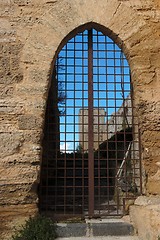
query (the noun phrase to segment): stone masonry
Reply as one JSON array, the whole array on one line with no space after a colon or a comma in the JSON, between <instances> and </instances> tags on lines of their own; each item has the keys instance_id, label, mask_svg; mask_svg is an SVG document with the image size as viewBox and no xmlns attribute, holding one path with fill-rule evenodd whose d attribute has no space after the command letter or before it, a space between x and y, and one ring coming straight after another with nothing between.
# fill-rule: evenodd
<instances>
[{"instance_id":1,"label":"stone masonry","mask_svg":"<svg viewBox=\"0 0 160 240\"><path fill-rule=\"evenodd\" d=\"M146 178L143 191L144 195L131 208L131 218L142 240L156 240L160 234L160 201L155 199L160 199L160 63L160 0L154 0L0 0L0 116L0 223L0 239L6 240L12 232L13 226L23 223L24 220L38 211L38 195L37 188L39 180L42 150L41 150L45 110L53 66L57 53L67 41L67 35L74 30L73 35L77 32L77 28L89 24L100 29L115 41L124 52L130 66L133 85L135 114L139 122L141 138L141 149L142 165Z\"/></svg>"},{"instance_id":2,"label":"stone masonry","mask_svg":"<svg viewBox=\"0 0 160 240\"><path fill-rule=\"evenodd\" d=\"M121 131L123 128L132 127L132 105L130 96L128 96L124 101L124 102L121 107L117 110L117 112L112 113L108 121L107 122L105 121L106 115L105 109L101 108L94 108L93 111L94 120L93 122L94 142L94 149L97 150L100 144L106 140L111 138L117 131ZM89 109L85 108L84 109L80 109L79 114L79 142L81 146L84 151L88 151L88 110ZM122 126L125 125L127 126Z\"/></svg>"},{"instance_id":3,"label":"stone masonry","mask_svg":"<svg viewBox=\"0 0 160 240\"><path fill-rule=\"evenodd\" d=\"M99 146L99 144L103 142L105 140L104 137L104 129L106 124L105 121L105 110L102 108L94 108L93 111L94 120L93 123L94 141L94 149L97 150ZM86 108L82 109L80 109L79 114L79 141L80 145L84 151L88 151L88 109Z\"/></svg>"}]
</instances>

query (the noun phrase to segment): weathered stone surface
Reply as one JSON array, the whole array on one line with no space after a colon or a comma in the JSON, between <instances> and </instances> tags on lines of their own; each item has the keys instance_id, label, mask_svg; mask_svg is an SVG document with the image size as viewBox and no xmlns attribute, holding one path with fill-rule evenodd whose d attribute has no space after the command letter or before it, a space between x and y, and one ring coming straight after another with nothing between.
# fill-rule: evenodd
<instances>
[{"instance_id":1,"label":"weathered stone surface","mask_svg":"<svg viewBox=\"0 0 160 240\"><path fill-rule=\"evenodd\" d=\"M7 86L2 85L4 84L0 84L0 98L11 97L13 94L14 90L14 86L13 85Z\"/></svg>"},{"instance_id":2,"label":"weathered stone surface","mask_svg":"<svg viewBox=\"0 0 160 240\"><path fill-rule=\"evenodd\" d=\"M155 165L158 167L158 171L148 179L147 185L148 191L150 194L156 194L160 196L160 167L159 154L157 160L158 160ZM160 207L160 203L159 201L159 205Z\"/></svg>"},{"instance_id":3,"label":"weathered stone surface","mask_svg":"<svg viewBox=\"0 0 160 240\"><path fill-rule=\"evenodd\" d=\"M23 218L35 212L37 205L22 205L29 202L33 203L37 201L37 182L39 177L39 173L41 154L41 143L43 136L43 121L50 82L50 76L58 47L62 47L65 42L65 37L73 30L77 27L89 22L94 22L102 25L106 28L106 32L123 50L127 58L130 65L134 92L134 102L137 120L140 128L141 136L143 172L147 181L142 183L144 187L143 192L147 194L155 194L160 195L159 180L160 173L158 164L160 155L160 113L160 66L159 68L160 57L159 53L160 49L160 4L159 0L114 0L110 1L100 0L61 0L57 1L39 0L0 0L0 121L0 172L2 191L0 200L3 204L7 202L8 206L0 208L0 217L2 216L0 231L9 232L12 224L15 224ZM160 216L158 210L159 204L150 205L148 201L146 204L136 205L132 207L131 212L135 225L144 239L156 239L158 232ZM16 203L16 206L9 206L12 203ZM21 195L16 196L16 192ZM2 239L6 239L3 234Z\"/></svg>"},{"instance_id":4,"label":"weathered stone surface","mask_svg":"<svg viewBox=\"0 0 160 240\"><path fill-rule=\"evenodd\" d=\"M16 115L16 116L23 113L24 112L24 108L25 104L22 100L22 103L19 99L19 102L16 98L16 100L13 98L8 98L10 97L6 98L4 100L4 98L0 100L0 115L5 114L12 115Z\"/></svg>"},{"instance_id":5,"label":"weathered stone surface","mask_svg":"<svg viewBox=\"0 0 160 240\"><path fill-rule=\"evenodd\" d=\"M21 73L20 62L20 52L22 48L22 46L18 41L16 44L8 43L5 42L5 45L3 39L1 39L0 48L0 56L1 61L0 68L0 84L4 84L5 85L21 82L23 78L23 74ZM6 33L2 34L6 37Z\"/></svg>"},{"instance_id":6,"label":"weathered stone surface","mask_svg":"<svg viewBox=\"0 0 160 240\"><path fill-rule=\"evenodd\" d=\"M149 197L145 196L142 196L138 197L135 201L135 205L142 206L157 205L159 205L160 203L160 197L158 196L151 196Z\"/></svg>"},{"instance_id":7,"label":"weathered stone surface","mask_svg":"<svg viewBox=\"0 0 160 240\"><path fill-rule=\"evenodd\" d=\"M17 185L15 184L31 183L37 180L39 168L35 165L28 165L27 167L27 164L21 165L23 164L17 164L15 161L14 165L7 166L5 167L6 171L4 173L3 168L0 168L0 171L1 175L0 180L3 187L3 184L11 183ZM10 178L8 181L7 177L10 176Z\"/></svg>"},{"instance_id":8,"label":"weathered stone surface","mask_svg":"<svg viewBox=\"0 0 160 240\"><path fill-rule=\"evenodd\" d=\"M14 230L15 230L15 225L17 228L20 227L28 218L28 216L34 216L37 212L37 205L35 204L28 204L22 205L24 204L15 205L11 205L11 204L9 205L1 205L0 208L0 219L1 225L0 225L1 239L6 240L12 239L11 238L11 236Z\"/></svg>"},{"instance_id":9,"label":"weathered stone surface","mask_svg":"<svg viewBox=\"0 0 160 240\"><path fill-rule=\"evenodd\" d=\"M18 121L19 129L22 130L33 130L37 129L37 130L42 128L43 120L40 116L30 115L21 115L23 116L19 116Z\"/></svg>"},{"instance_id":10,"label":"weathered stone surface","mask_svg":"<svg viewBox=\"0 0 160 240\"><path fill-rule=\"evenodd\" d=\"M160 203L160 196L156 197L152 196L154 197L140 197L136 200L135 205L131 206L130 209L130 213L131 219L140 237L140 239L145 240L157 240L160 235L160 220L159 222L160 216L160 207L159 209Z\"/></svg>"},{"instance_id":11,"label":"weathered stone surface","mask_svg":"<svg viewBox=\"0 0 160 240\"><path fill-rule=\"evenodd\" d=\"M40 161L41 159L40 154L37 154L38 149L37 151L36 147L35 146L36 152L32 151L34 150L33 148L29 151L28 151L25 153L24 151L23 154L19 153L9 156L1 158L0 163L1 161L1 166L5 167L6 168L12 166L14 166L16 164L26 164L26 168L28 163L28 167L32 166L33 165L38 166L40 165ZM11 179L6 180L9 182L10 180Z\"/></svg>"},{"instance_id":12,"label":"weathered stone surface","mask_svg":"<svg viewBox=\"0 0 160 240\"><path fill-rule=\"evenodd\" d=\"M5 205L16 204L14 205L23 204L29 204L38 202L37 194L35 193L37 190L37 184L32 185L30 184L21 184L23 183L18 184L12 183L14 184L6 184L0 185L1 186L1 190L0 192L3 197L2 199L0 196L1 205ZM26 177L25 175L24 177ZM32 180L33 182L33 179Z\"/></svg>"},{"instance_id":13,"label":"weathered stone surface","mask_svg":"<svg viewBox=\"0 0 160 240\"><path fill-rule=\"evenodd\" d=\"M15 115L7 114L3 115L5 114L1 114L0 116L0 120L1 124L0 127L0 131L1 133L10 132L14 132L12 131L16 132L17 130L17 117L16 119Z\"/></svg>"},{"instance_id":14,"label":"weathered stone surface","mask_svg":"<svg viewBox=\"0 0 160 240\"><path fill-rule=\"evenodd\" d=\"M9 155L11 155L15 153L19 152L23 142L23 138L22 134L15 132L16 133L12 132L2 132L4 133L0 133L0 144L1 142L0 147L1 157L5 157Z\"/></svg>"},{"instance_id":15,"label":"weathered stone surface","mask_svg":"<svg viewBox=\"0 0 160 240\"><path fill-rule=\"evenodd\" d=\"M47 88L47 86L43 84L37 84L39 83L33 84L29 83L28 85L28 83L24 84L25 83L17 85L16 91L17 89L17 94L22 95L27 95L27 97L29 93L31 97L32 96L36 96L39 95L43 96L44 92L46 92ZM31 105L31 102L30 103Z\"/></svg>"},{"instance_id":16,"label":"weathered stone surface","mask_svg":"<svg viewBox=\"0 0 160 240\"><path fill-rule=\"evenodd\" d=\"M42 135L42 128L41 130L35 129L37 130L26 130L23 132L23 136L26 142L31 143L35 146L37 145L41 145L41 140L42 140L40 136ZM33 146L32 151L34 148Z\"/></svg>"}]
</instances>

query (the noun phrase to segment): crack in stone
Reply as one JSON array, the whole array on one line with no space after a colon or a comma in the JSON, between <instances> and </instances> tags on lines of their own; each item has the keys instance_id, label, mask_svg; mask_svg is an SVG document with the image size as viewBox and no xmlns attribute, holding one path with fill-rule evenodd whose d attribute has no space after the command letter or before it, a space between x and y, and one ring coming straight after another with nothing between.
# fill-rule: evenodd
<instances>
[{"instance_id":1,"label":"crack in stone","mask_svg":"<svg viewBox=\"0 0 160 240\"><path fill-rule=\"evenodd\" d=\"M57 0L53 1L47 1L46 4L52 4L57 3Z\"/></svg>"},{"instance_id":2,"label":"crack in stone","mask_svg":"<svg viewBox=\"0 0 160 240\"><path fill-rule=\"evenodd\" d=\"M119 7L120 7L121 3L119 3L114 13L113 14L114 17L118 11Z\"/></svg>"}]
</instances>

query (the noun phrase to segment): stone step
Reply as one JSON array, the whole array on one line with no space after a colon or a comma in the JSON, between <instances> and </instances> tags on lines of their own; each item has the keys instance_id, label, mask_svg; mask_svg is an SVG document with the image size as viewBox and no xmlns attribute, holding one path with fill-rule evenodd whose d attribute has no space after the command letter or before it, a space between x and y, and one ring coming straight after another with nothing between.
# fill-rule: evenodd
<instances>
[{"instance_id":1,"label":"stone step","mask_svg":"<svg viewBox=\"0 0 160 240\"><path fill-rule=\"evenodd\" d=\"M87 221L83 223L58 223L57 226L57 233L60 238L68 238L73 237L71 238L82 237L95 237L114 236L133 236L134 234L134 229L132 225L130 223L122 221L123 220L110 220L100 221L96 221L90 220L92 221Z\"/></svg>"},{"instance_id":2,"label":"stone step","mask_svg":"<svg viewBox=\"0 0 160 240\"><path fill-rule=\"evenodd\" d=\"M77 237L61 238L57 238L57 240L141 240L136 236L111 236L95 237L91 236L93 237L84 237L86 238L82 237Z\"/></svg>"}]
</instances>

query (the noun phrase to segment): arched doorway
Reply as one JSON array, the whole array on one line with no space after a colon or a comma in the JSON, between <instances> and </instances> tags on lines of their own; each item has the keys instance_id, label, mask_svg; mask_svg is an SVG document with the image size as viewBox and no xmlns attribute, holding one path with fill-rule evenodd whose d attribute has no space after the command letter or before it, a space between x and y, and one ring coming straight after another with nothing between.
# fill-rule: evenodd
<instances>
[{"instance_id":1,"label":"arched doorway","mask_svg":"<svg viewBox=\"0 0 160 240\"><path fill-rule=\"evenodd\" d=\"M40 196L40 210L45 212L57 218L65 218L73 216L87 216L91 217L110 216L116 216L125 214L127 200L136 198L141 192L141 170L139 140L138 123L134 115L134 111L132 99L132 91L129 65L122 51L111 39L96 28L89 27L80 32L68 41L59 52L55 65L48 99L44 131L43 148L43 157L41 171Z\"/></svg>"}]
</instances>

